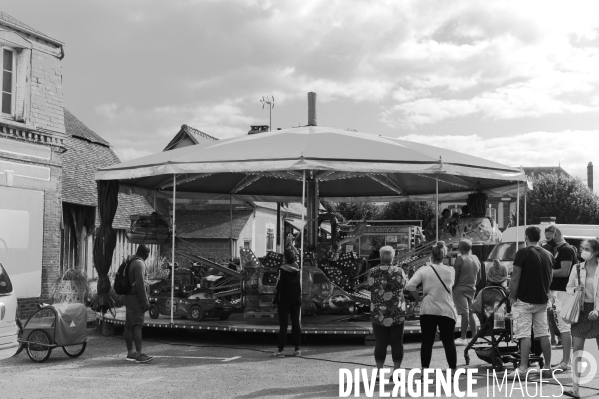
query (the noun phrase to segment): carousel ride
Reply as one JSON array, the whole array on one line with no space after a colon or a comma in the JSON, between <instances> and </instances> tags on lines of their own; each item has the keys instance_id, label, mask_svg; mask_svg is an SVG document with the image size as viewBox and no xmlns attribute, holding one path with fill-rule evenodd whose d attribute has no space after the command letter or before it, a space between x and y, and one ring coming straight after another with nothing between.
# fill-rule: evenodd
<instances>
[{"instance_id":1,"label":"carousel ride","mask_svg":"<svg viewBox=\"0 0 599 399\"><path fill-rule=\"evenodd\" d=\"M119 191L157 198L172 198L172 220L167 220L170 231L167 239L163 234L165 226L154 226L157 240L170 242L172 252L171 259L184 258L194 263L196 269L176 270L173 261L170 275L154 293L165 301L160 312L170 316L170 325L174 324L174 316L194 318L190 311L194 302L225 300L243 309L244 318L274 314L272 303L277 268L282 263L282 253L270 252L262 259L245 249L240 250L241 263L224 265L202 257L196 250L183 250L185 242L176 237L176 198L265 201L282 203L299 202L306 205L306 224L294 242L298 248L302 270L303 313L320 315L330 313L354 314L369 308L369 293L364 285L365 267L363 259L351 252L340 252L341 244L362 234L365 225L341 226L331 214L319 215L320 199L332 202L451 201L461 200L476 192L492 196L513 195L519 190L519 181L526 181L522 170L449 150L382 136L316 126L315 104L310 102L311 115L308 126L194 145L148 156L101 169L97 172L100 224L94 250L94 263L99 275L98 292L100 307L110 287L107 276L114 249L111 245L112 224ZM415 267L426 263L430 249L429 243L421 241L396 255L396 264ZM319 240L319 225L324 219L335 225L329 237ZM132 225L131 238L147 243L149 230L135 229ZM146 216L136 218L152 224L152 217ZM435 238L440 240L442 232L437 229ZM155 214L154 220L165 219Z\"/></svg>"}]
</instances>

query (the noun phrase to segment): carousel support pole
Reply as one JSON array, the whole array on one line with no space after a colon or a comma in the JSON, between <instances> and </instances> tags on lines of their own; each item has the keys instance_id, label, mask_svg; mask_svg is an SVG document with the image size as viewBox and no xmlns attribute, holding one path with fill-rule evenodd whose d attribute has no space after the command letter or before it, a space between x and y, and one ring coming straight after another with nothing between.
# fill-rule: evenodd
<instances>
[{"instance_id":1,"label":"carousel support pole","mask_svg":"<svg viewBox=\"0 0 599 399\"><path fill-rule=\"evenodd\" d=\"M438 175L436 175L436 219L437 217L436 224L436 241L439 241L439 194L438 185L439 181L438 179Z\"/></svg>"},{"instance_id":2,"label":"carousel support pole","mask_svg":"<svg viewBox=\"0 0 599 399\"><path fill-rule=\"evenodd\" d=\"M276 240L277 244L276 246L276 250L278 253L282 253L282 249L281 238L282 234L281 233L281 203L277 201L277 215L276 236Z\"/></svg>"},{"instance_id":3,"label":"carousel support pole","mask_svg":"<svg viewBox=\"0 0 599 399\"><path fill-rule=\"evenodd\" d=\"M519 180L517 183L517 195L516 214L516 226L517 230L516 231L516 251L518 251L519 247L519 210L520 200L519 196L520 192Z\"/></svg>"},{"instance_id":4,"label":"carousel support pole","mask_svg":"<svg viewBox=\"0 0 599 399\"><path fill-rule=\"evenodd\" d=\"M234 258L235 258L235 254L233 242L233 210L232 197L232 193L230 196L230 245L231 259L232 263Z\"/></svg>"},{"instance_id":5,"label":"carousel support pole","mask_svg":"<svg viewBox=\"0 0 599 399\"><path fill-rule=\"evenodd\" d=\"M170 313L170 321L171 327L174 323L173 320L174 288L175 266L175 237L176 227L175 229L176 223L176 173L173 176L173 220L172 243L172 253L171 276L171 290Z\"/></svg>"},{"instance_id":6,"label":"carousel support pole","mask_svg":"<svg viewBox=\"0 0 599 399\"><path fill-rule=\"evenodd\" d=\"M302 295L303 289L303 270L304 248L304 232L306 228L302 227L301 232L300 258L300 295ZM305 203L306 179L306 174L304 169L303 173L302 188L302 207ZM302 211L302 225L304 225L304 214ZM301 310L300 312L300 322L301 320ZM306 209L307 211L307 206Z\"/></svg>"}]
</instances>

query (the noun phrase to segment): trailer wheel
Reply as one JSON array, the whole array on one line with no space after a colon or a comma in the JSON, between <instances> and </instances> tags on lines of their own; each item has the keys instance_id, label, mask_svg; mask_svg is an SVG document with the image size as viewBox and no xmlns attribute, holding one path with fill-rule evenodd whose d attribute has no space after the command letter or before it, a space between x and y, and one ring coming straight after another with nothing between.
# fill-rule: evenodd
<instances>
[{"instance_id":1,"label":"trailer wheel","mask_svg":"<svg viewBox=\"0 0 599 399\"><path fill-rule=\"evenodd\" d=\"M159 316L159 309L157 304L153 303L150 305L149 314L152 319L157 319Z\"/></svg>"},{"instance_id":2,"label":"trailer wheel","mask_svg":"<svg viewBox=\"0 0 599 399\"><path fill-rule=\"evenodd\" d=\"M87 341L79 345L65 346L62 348L66 355L72 358L76 358L83 354L86 348Z\"/></svg>"},{"instance_id":3,"label":"trailer wheel","mask_svg":"<svg viewBox=\"0 0 599 399\"><path fill-rule=\"evenodd\" d=\"M52 350L50 336L43 330L39 329L34 331L28 336L27 351L28 355L33 362L40 363L44 362L50 357Z\"/></svg>"},{"instance_id":4,"label":"trailer wheel","mask_svg":"<svg viewBox=\"0 0 599 399\"><path fill-rule=\"evenodd\" d=\"M204 317L203 311L202 310L200 306L193 306L190 310L190 317L195 321L201 321Z\"/></svg>"}]
</instances>

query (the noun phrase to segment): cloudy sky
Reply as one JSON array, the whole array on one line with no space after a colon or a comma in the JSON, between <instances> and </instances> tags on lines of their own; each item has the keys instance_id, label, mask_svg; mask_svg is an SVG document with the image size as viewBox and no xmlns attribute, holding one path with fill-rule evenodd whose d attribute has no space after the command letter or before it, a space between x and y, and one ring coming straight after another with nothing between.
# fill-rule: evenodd
<instances>
[{"instance_id":1,"label":"cloudy sky","mask_svg":"<svg viewBox=\"0 0 599 399\"><path fill-rule=\"evenodd\" d=\"M307 124L307 91L318 93L318 124L409 139L452 148L514 166L561 166L574 175L586 180L586 166L590 160L599 167L599 2L505 1L332 1L249 1L58 0L3 0L1 10L31 26L66 43L63 75L66 107L96 132L111 142L122 161L162 150L183 123L222 139L246 134L250 124L268 124L268 113L258 102L263 95L274 95L273 129Z\"/></svg>"}]
</instances>

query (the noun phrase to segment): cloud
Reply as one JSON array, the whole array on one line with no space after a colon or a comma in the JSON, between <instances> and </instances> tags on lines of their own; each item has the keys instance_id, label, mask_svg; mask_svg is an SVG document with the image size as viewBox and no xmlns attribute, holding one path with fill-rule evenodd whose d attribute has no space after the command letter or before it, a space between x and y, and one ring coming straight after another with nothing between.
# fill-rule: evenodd
<instances>
[{"instance_id":1,"label":"cloud","mask_svg":"<svg viewBox=\"0 0 599 399\"><path fill-rule=\"evenodd\" d=\"M105 118L112 119L117 116L116 115L116 111L118 106L116 103L110 103L106 104L102 104L95 107L95 110L98 115L103 117Z\"/></svg>"},{"instance_id":2,"label":"cloud","mask_svg":"<svg viewBox=\"0 0 599 399\"><path fill-rule=\"evenodd\" d=\"M72 2L57 0L52 6L39 2L36 14L21 0L5 0L7 10L17 18L66 42L67 51L64 63L65 102L74 113L89 115L89 125L124 154L160 151L184 123L221 138L245 134L251 123L264 123L266 114L257 101L265 94L276 96L276 126L287 127L304 120L306 91L315 91L323 105L318 119L390 135L409 132L422 135L443 131L468 131L474 122L498 133L500 125L514 122L508 133L547 129L557 115L563 126L594 130L599 108L599 2L590 1L549 2L545 1L441 2L434 0L389 1L359 0L351 2L332 0L219 2L215 1L134 1ZM68 16L59 11L69 8Z\"/></svg>"},{"instance_id":3,"label":"cloud","mask_svg":"<svg viewBox=\"0 0 599 399\"><path fill-rule=\"evenodd\" d=\"M505 165L519 167L552 166L556 167L560 165L571 175L586 180L588 161L599 166L599 130L587 131L577 131L568 130L560 132L534 132L506 137L484 138L477 134L467 135L434 135L428 136L416 134L411 134L400 137L404 139L454 150L500 163ZM594 186L599 192L599 179Z\"/></svg>"}]
</instances>

